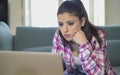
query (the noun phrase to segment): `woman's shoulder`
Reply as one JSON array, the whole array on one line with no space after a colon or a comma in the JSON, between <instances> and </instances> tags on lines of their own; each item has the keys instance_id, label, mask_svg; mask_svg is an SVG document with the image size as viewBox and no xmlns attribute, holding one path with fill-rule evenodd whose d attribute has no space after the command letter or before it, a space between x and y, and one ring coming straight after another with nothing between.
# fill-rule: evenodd
<instances>
[{"instance_id":1,"label":"woman's shoulder","mask_svg":"<svg viewBox=\"0 0 120 75\"><path fill-rule=\"evenodd\" d=\"M61 36L60 35L59 30L58 28L55 32L53 39L53 43L59 43L59 44L63 43L62 40Z\"/></svg>"},{"instance_id":2,"label":"woman's shoulder","mask_svg":"<svg viewBox=\"0 0 120 75\"><path fill-rule=\"evenodd\" d=\"M105 31L106 30L101 29L103 28L97 27L96 27L98 31L98 35L102 38L106 38L107 36L105 35L107 35Z\"/></svg>"}]
</instances>

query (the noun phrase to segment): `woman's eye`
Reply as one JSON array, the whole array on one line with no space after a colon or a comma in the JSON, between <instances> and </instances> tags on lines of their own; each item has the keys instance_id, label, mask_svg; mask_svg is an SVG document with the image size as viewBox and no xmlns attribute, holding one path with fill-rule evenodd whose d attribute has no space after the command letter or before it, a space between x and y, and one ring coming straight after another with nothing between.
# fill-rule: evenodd
<instances>
[{"instance_id":1,"label":"woman's eye","mask_svg":"<svg viewBox=\"0 0 120 75\"><path fill-rule=\"evenodd\" d=\"M63 26L63 24L61 23L57 23L60 25L58 26Z\"/></svg>"},{"instance_id":2,"label":"woman's eye","mask_svg":"<svg viewBox=\"0 0 120 75\"><path fill-rule=\"evenodd\" d=\"M72 25L75 23L72 22L67 24Z\"/></svg>"}]
</instances>

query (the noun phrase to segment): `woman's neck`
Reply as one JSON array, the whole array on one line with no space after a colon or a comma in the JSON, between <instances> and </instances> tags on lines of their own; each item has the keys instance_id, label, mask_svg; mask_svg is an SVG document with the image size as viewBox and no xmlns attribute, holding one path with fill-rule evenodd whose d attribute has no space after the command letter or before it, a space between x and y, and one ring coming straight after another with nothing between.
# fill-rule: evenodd
<instances>
[{"instance_id":1,"label":"woman's neck","mask_svg":"<svg viewBox=\"0 0 120 75\"><path fill-rule=\"evenodd\" d=\"M73 54L74 56L78 56L79 54L78 46L80 45L74 42L71 42L70 45L72 49Z\"/></svg>"},{"instance_id":2,"label":"woman's neck","mask_svg":"<svg viewBox=\"0 0 120 75\"><path fill-rule=\"evenodd\" d=\"M74 42L71 42L70 44L73 50L73 51L77 49L78 51L78 46L80 45Z\"/></svg>"}]
</instances>

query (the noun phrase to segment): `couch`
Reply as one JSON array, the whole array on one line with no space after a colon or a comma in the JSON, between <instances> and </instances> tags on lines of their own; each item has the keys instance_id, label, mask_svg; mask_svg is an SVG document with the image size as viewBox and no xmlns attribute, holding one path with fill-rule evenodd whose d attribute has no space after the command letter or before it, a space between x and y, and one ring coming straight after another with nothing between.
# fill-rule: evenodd
<instances>
[{"instance_id":1,"label":"couch","mask_svg":"<svg viewBox=\"0 0 120 75\"><path fill-rule=\"evenodd\" d=\"M52 48L52 42L53 38L56 28L53 27L49 28L32 27L17 27L16 30L16 34L14 35L13 36L10 29L5 23L1 22L0 23L0 50L4 50L19 51L30 51L35 52L33 51L38 52L50 52ZM113 67L117 73L119 75L120 75L120 59L119 61L120 53L120 26L118 25L116 26L101 26L101 27L107 34L107 50L108 56Z\"/></svg>"}]
</instances>

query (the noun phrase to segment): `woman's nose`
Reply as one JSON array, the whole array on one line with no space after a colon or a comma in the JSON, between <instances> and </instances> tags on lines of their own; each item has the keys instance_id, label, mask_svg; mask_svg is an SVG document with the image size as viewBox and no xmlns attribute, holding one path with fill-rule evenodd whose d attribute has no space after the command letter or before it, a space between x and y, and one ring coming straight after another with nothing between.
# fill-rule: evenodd
<instances>
[{"instance_id":1,"label":"woman's nose","mask_svg":"<svg viewBox=\"0 0 120 75\"><path fill-rule=\"evenodd\" d=\"M63 32L67 32L68 30L67 25L64 25L63 28Z\"/></svg>"}]
</instances>

